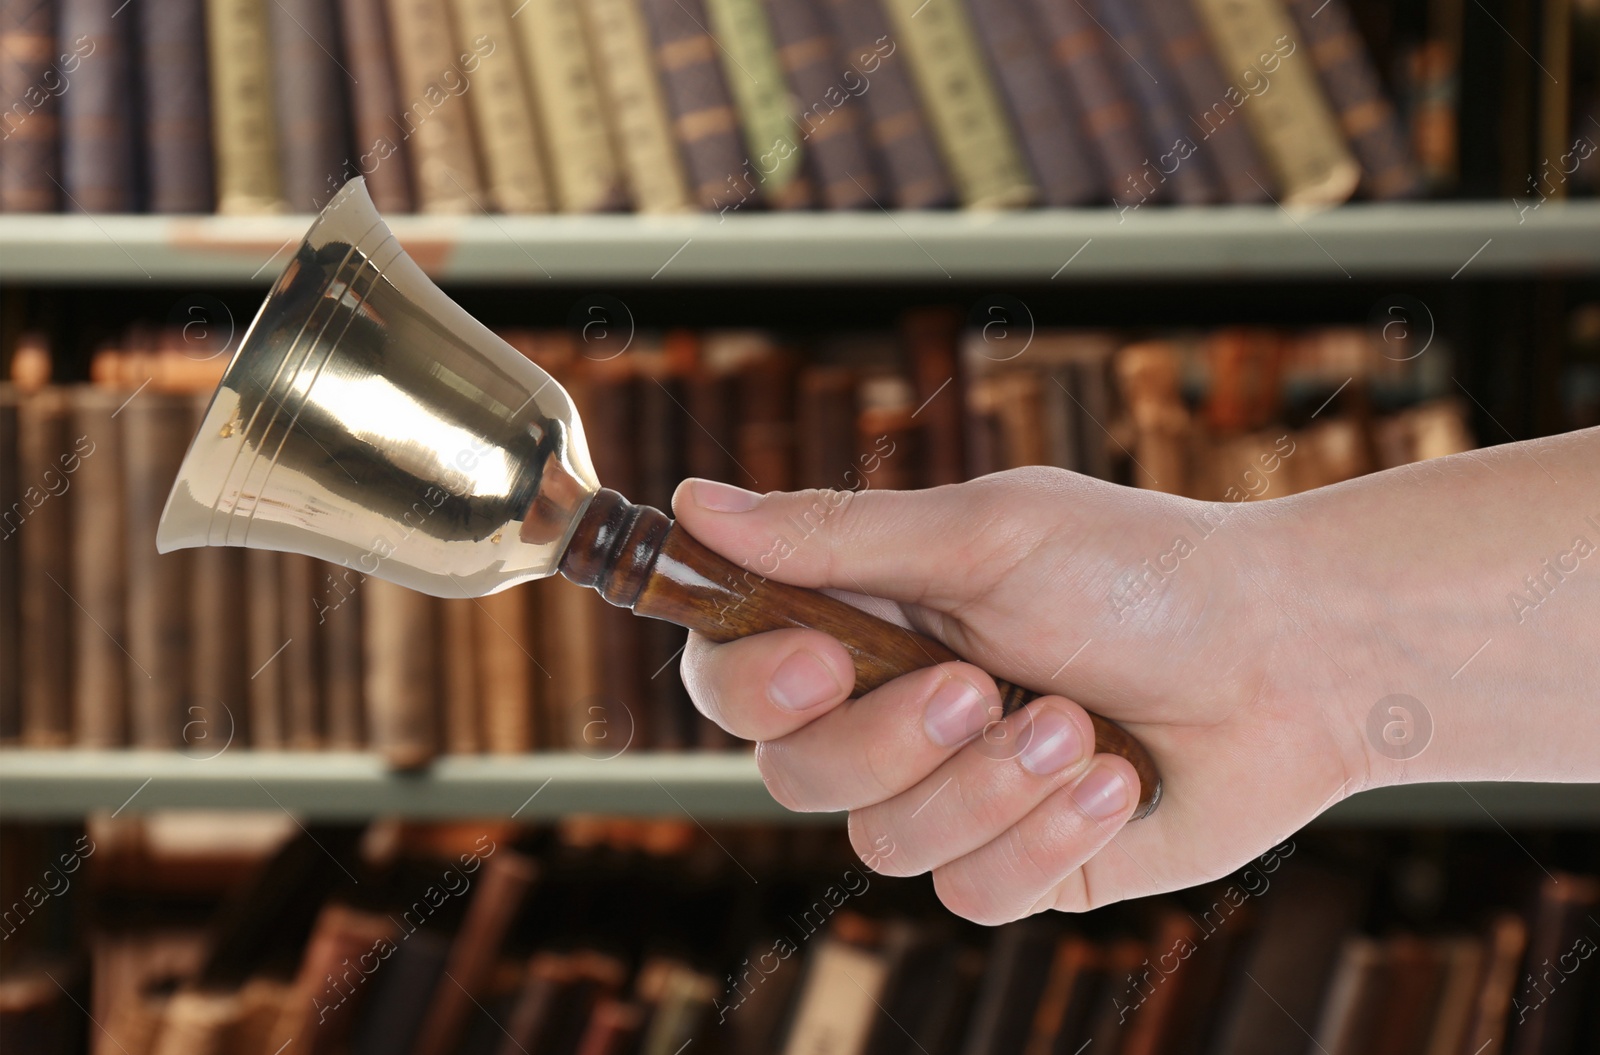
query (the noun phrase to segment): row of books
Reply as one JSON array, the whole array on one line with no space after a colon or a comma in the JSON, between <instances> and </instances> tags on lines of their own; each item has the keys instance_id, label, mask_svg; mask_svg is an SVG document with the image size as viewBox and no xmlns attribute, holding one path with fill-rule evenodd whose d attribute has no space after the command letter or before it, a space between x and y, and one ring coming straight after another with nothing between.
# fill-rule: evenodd
<instances>
[{"instance_id":1,"label":"row of books","mask_svg":"<svg viewBox=\"0 0 1600 1055\"><path fill-rule=\"evenodd\" d=\"M1 209L244 213L318 209L347 178L365 174L379 209L395 212L581 212L969 206L988 207L1228 203L1337 204L1358 191L1385 200L1422 194L1424 174L1346 0L449 0L147 0L118 20L119 0L8 0L0 5Z\"/></svg>"},{"instance_id":2,"label":"row of books","mask_svg":"<svg viewBox=\"0 0 1600 1055\"><path fill-rule=\"evenodd\" d=\"M177 877L220 855L193 849L219 818L188 822L187 851L164 854L116 822L91 819L86 831L10 834L14 870L72 867L87 949L50 945L18 886L7 892L7 937L29 944L0 976L0 1030L12 1055L90 1051L98 1055L272 1055L286 1049L330 1055L775 1055L1254 1055L1583 1055L1600 1045L1600 879L1504 855L1502 833L1440 841L1297 835L1220 882L1074 917L1050 913L992 929L964 925L934 905L927 880L892 880L853 860L839 831L703 830L688 822L574 821L551 833L504 825L294 829L268 857L223 870L236 876L213 901Z\"/></svg>"},{"instance_id":3,"label":"row of books","mask_svg":"<svg viewBox=\"0 0 1600 1055\"><path fill-rule=\"evenodd\" d=\"M206 756L230 749L377 749L402 768L424 765L436 754L566 749L607 756L629 749L723 748L731 742L692 708L675 670L685 631L633 615L558 577L479 599L436 599L299 555L212 547L157 556L153 535L168 490L227 357L222 350L185 344L182 330L137 330L94 356L89 384L46 384L51 361L39 338L27 338L12 359L13 384L0 393L0 719L0 742L37 746L176 748ZM602 483L664 510L683 477L713 478L759 490L921 488L1020 465L1049 465L1222 502L1272 497L1471 446L1457 403L1437 399L1427 364L1442 362L1442 348L1403 362L1386 356L1362 330L1282 331L1239 329L1134 337L1110 332L1038 330L1019 355L946 310L910 312L900 333L849 333L814 339L807 350L762 331L638 333L622 348L561 331L508 331L503 336L573 393Z\"/></svg>"}]
</instances>

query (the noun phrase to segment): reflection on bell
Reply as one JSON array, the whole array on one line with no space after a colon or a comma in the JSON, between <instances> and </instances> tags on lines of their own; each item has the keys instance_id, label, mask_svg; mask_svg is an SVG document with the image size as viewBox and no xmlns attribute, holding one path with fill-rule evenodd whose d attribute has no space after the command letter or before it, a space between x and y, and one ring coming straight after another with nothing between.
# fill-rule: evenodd
<instances>
[{"instance_id":1,"label":"reflection on bell","mask_svg":"<svg viewBox=\"0 0 1600 1055\"><path fill-rule=\"evenodd\" d=\"M203 545L246 546L303 553L438 596L479 596L553 573L582 512L599 487L570 397L553 379L452 302L400 248L357 177L328 203L265 300L219 385L166 504L156 541L161 552Z\"/></svg>"}]
</instances>

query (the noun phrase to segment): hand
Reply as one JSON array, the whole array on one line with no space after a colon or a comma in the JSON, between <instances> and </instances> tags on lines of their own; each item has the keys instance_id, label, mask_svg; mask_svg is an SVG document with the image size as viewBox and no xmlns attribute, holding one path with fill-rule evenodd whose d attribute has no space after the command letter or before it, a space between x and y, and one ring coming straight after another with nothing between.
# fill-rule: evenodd
<instances>
[{"instance_id":1,"label":"hand","mask_svg":"<svg viewBox=\"0 0 1600 1055\"><path fill-rule=\"evenodd\" d=\"M851 843L870 867L889 875L932 873L939 896L954 913L991 925L1052 908L1075 911L1219 878L1271 848L1336 800L1367 787L1421 780L1600 780L1600 727L1592 701L1600 670L1600 505L1600 429L1408 466L1294 497L1247 503L1199 503L1041 467L922 492L864 492L819 502L819 492L760 495L699 480L683 484L673 509L688 532L733 560L785 582L825 589L937 638L971 661L916 671L848 703L854 669L843 646L822 633L789 629L718 645L691 634L682 670L697 707L735 735L758 741L757 762L774 798L796 811L849 810ZM1116 756L1094 755L1085 707L1120 723L1149 748L1165 781L1159 810L1128 824L1138 794L1132 767ZM996 691L988 672L1050 695L997 722ZM1414 703L1413 741L1392 741L1389 700ZM1529 572L1548 584L1540 593L1522 586ZM1540 562L1555 555L1559 580Z\"/></svg>"}]
</instances>

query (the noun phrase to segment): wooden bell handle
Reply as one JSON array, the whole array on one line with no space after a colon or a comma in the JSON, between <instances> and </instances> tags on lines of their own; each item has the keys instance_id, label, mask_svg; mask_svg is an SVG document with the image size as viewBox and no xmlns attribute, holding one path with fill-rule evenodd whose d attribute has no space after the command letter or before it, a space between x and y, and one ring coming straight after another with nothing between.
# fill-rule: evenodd
<instances>
[{"instance_id":1,"label":"wooden bell handle","mask_svg":"<svg viewBox=\"0 0 1600 1055\"><path fill-rule=\"evenodd\" d=\"M819 630L841 641L853 657L856 673L854 695L863 694L913 670L961 658L939 641L878 618L820 592L777 582L735 565L678 528L668 515L650 506L634 505L615 490L602 489L592 498L558 567L570 581L597 589L608 602L700 632L718 642L772 630L797 627ZM1159 774L1145 747L1121 727L1091 712L1097 750L1119 755L1131 762L1140 780L1140 802L1132 817L1140 819L1153 811L1162 793ZM1010 714L1038 697L1037 693L998 679L1003 714Z\"/></svg>"}]
</instances>

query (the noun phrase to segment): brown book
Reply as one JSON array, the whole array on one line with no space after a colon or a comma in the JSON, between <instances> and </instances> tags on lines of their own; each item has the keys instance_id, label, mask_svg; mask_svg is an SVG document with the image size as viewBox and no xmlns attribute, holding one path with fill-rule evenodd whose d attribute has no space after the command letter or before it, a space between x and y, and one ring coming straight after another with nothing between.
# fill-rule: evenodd
<instances>
[{"instance_id":1,"label":"brown book","mask_svg":"<svg viewBox=\"0 0 1600 1055\"><path fill-rule=\"evenodd\" d=\"M239 1024L243 1008L235 993L197 989L179 989L165 1003L158 1032L149 1055L232 1055L235 1049L231 1040Z\"/></svg>"},{"instance_id":2,"label":"brown book","mask_svg":"<svg viewBox=\"0 0 1600 1055\"><path fill-rule=\"evenodd\" d=\"M68 0L60 5L58 42L74 49L86 48L86 59L71 80L71 89L60 92L61 122L61 182L71 211L104 212L133 212L135 207L135 126L133 114L134 87L131 34L134 28L132 19L115 20L121 0Z\"/></svg>"},{"instance_id":3,"label":"brown book","mask_svg":"<svg viewBox=\"0 0 1600 1055\"><path fill-rule=\"evenodd\" d=\"M385 3L381 0L339 0L341 55L354 80L349 89L354 152L338 176L339 182L358 174L363 175L375 206L382 214L411 212L414 206L407 155L408 146L398 121L401 107Z\"/></svg>"},{"instance_id":4,"label":"brown book","mask_svg":"<svg viewBox=\"0 0 1600 1055\"><path fill-rule=\"evenodd\" d=\"M282 651L290 646L284 632L281 565L282 554L272 551L248 549L244 558L244 594L250 601L244 608L249 744L256 749L282 749L288 746L284 667L280 663Z\"/></svg>"},{"instance_id":5,"label":"brown book","mask_svg":"<svg viewBox=\"0 0 1600 1055\"><path fill-rule=\"evenodd\" d=\"M474 997L485 988L506 934L537 874L534 861L503 848L483 863L465 919L452 944L444 970L444 979L436 990L418 1030L410 1055L450 1055L461 1037L469 1015L474 1012Z\"/></svg>"},{"instance_id":6,"label":"brown book","mask_svg":"<svg viewBox=\"0 0 1600 1055\"><path fill-rule=\"evenodd\" d=\"M6 100L6 111L0 115L0 129L4 142L0 149L0 212L52 212L60 208L60 98L89 53L88 42L63 54L57 49L57 3L52 0L9 0L0 6L0 98Z\"/></svg>"},{"instance_id":7,"label":"brown book","mask_svg":"<svg viewBox=\"0 0 1600 1055\"><path fill-rule=\"evenodd\" d=\"M965 392L963 429L967 444L965 458L968 477L975 479L1004 469L999 431L998 406L998 386L993 375L977 374L970 377Z\"/></svg>"},{"instance_id":8,"label":"brown book","mask_svg":"<svg viewBox=\"0 0 1600 1055\"><path fill-rule=\"evenodd\" d=\"M1595 982L1582 971L1600 943L1600 929L1594 918L1600 911L1600 878L1562 873L1547 877L1541 884L1530 930L1524 976L1511 1001L1512 1055L1556 1055L1577 1050L1580 1023L1587 1009L1592 1009Z\"/></svg>"},{"instance_id":9,"label":"brown book","mask_svg":"<svg viewBox=\"0 0 1600 1055\"><path fill-rule=\"evenodd\" d=\"M451 985L444 972L451 945L448 935L437 929L420 928L408 914L402 917L404 930L398 943L400 947L370 982L373 991L358 1012L351 1039L351 1055L393 1055L398 1052L407 1052L438 988Z\"/></svg>"},{"instance_id":10,"label":"brown book","mask_svg":"<svg viewBox=\"0 0 1600 1055\"><path fill-rule=\"evenodd\" d=\"M446 0L388 0L387 9L400 98L405 103L398 118L412 168L412 185L418 210L425 213L472 213L482 210L483 195L471 125L470 102L461 97L469 93L471 70L490 48L510 47L509 41L467 42L467 48L455 43Z\"/></svg>"},{"instance_id":11,"label":"brown book","mask_svg":"<svg viewBox=\"0 0 1600 1055\"><path fill-rule=\"evenodd\" d=\"M1208 158L1222 185L1225 200L1236 203L1264 203L1275 184L1242 115L1237 111L1243 100L1231 95L1203 26L1190 0L1137 0L1142 21L1181 91L1178 101L1183 113L1184 134L1193 142L1199 154Z\"/></svg>"},{"instance_id":12,"label":"brown book","mask_svg":"<svg viewBox=\"0 0 1600 1055\"><path fill-rule=\"evenodd\" d=\"M1286 0L1304 39L1344 134L1362 168L1361 186L1368 196L1379 200L1414 198L1423 192L1421 173L1414 162L1400 118L1381 87L1374 65L1345 0Z\"/></svg>"},{"instance_id":13,"label":"brown book","mask_svg":"<svg viewBox=\"0 0 1600 1055\"><path fill-rule=\"evenodd\" d=\"M364 660L368 739L370 747L379 752L397 769L414 769L428 764L438 749L435 709L437 694L436 649L419 645L437 640L438 619L436 599L375 578L368 578L363 588Z\"/></svg>"},{"instance_id":14,"label":"brown book","mask_svg":"<svg viewBox=\"0 0 1600 1055\"><path fill-rule=\"evenodd\" d=\"M614 728L608 719L616 716L600 700L602 679L598 638L602 610L593 591L572 584L559 576L530 586L538 611L535 622L539 632L539 652L550 677L543 679L540 740L553 749L569 749L606 757L622 749L633 732L626 720Z\"/></svg>"},{"instance_id":15,"label":"brown book","mask_svg":"<svg viewBox=\"0 0 1600 1055\"><path fill-rule=\"evenodd\" d=\"M738 406L740 411L735 450L738 463L743 467L746 478L737 482L758 491L792 490L794 486L796 439L793 419L795 367L790 356L763 335L753 339L753 354L738 370Z\"/></svg>"},{"instance_id":16,"label":"brown book","mask_svg":"<svg viewBox=\"0 0 1600 1055\"><path fill-rule=\"evenodd\" d=\"M104 1030L95 1030L89 1047L94 1055L112 1055L148 1053L160 1029L167 991L193 977L201 964L206 936L202 930L137 929L118 934L96 933L89 936L91 997L88 1011Z\"/></svg>"},{"instance_id":17,"label":"brown book","mask_svg":"<svg viewBox=\"0 0 1600 1055\"><path fill-rule=\"evenodd\" d=\"M1503 913L1494 917L1487 927L1485 965L1475 1000L1466 1039L1460 1050L1485 1055L1499 1055L1512 1049L1508 1039L1508 1023L1514 994L1520 987L1519 971L1528 947L1528 925L1521 917L1513 913Z\"/></svg>"},{"instance_id":18,"label":"brown book","mask_svg":"<svg viewBox=\"0 0 1600 1055\"><path fill-rule=\"evenodd\" d=\"M831 209L870 208L880 205L884 192L878 177L861 108L853 103L853 95L841 86L837 45L830 26L813 0L766 0L765 4L773 39L790 91L803 102L796 122L817 184L822 204Z\"/></svg>"},{"instance_id":19,"label":"brown book","mask_svg":"<svg viewBox=\"0 0 1600 1055\"><path fill-rule=\"evenodd\" d=\"M1430 940L1413 935L1398 935L1385 941L1384 957L1387 968L1388 982L1379 1005L1375 1040L1359 1050L1377 1055L1409 1055L1423 1050L1431 1031L1443 979L1443 966L1438 947Z\"/></svg>"},{"instance_id":20,"label":"brown book","mask_svg":"<svg viewBox=\"0 0 1600 1055\"><path fill-rule=\"evenodd\" d=\"M645 1021L645 1009L637 1003L608 997L596 1004L573 1055L626 1055L636 1049Z\"/></svg>"},{"instance_id":21,"label":"brown book","mask_svg":"<svg viewBox=\"0 0 1600 1055\"><path fill-rule=\"evenodd\" d=\"M1162 910L1153 931L1150 952L1137 973L1137 984L1128 1014L1120 1055L1164 1055L1182 1043L1197 1025L1185 1016L1188 990L1201 982L1201 974L1208 970L1216 971L1221 966L1185 962L1199 953L1203 937L1200 926L1181 908Z\"/></svg>"},{"instance_id":22,"label":"brown book","mask_svg":"<svg viewBox=\"0 0 1600 1055\"><path fill-rule=\"evenodd\" d=\"M320 659L325 745L334 750L354 750L365 746L362 655L363 647L362 634L360 576L348 568L319 562L316 571L318 575L316 613L318 628L317 649Z\"/></svg>"},{"instance_id":23,"label":"brown book","mask_svg":"<svg viewBox=\"0 0 1600 1055\"><path fill-rule=\"evenodd\" d=\"M563 212L593 212L619 209L625 202L624 182L603 114L603 103L576 0L525 0L515 21L520 39L522 56L546 148L555 200Z\"/></svg>"},{"instance_id":24,"label":"brown book","mask_svg":"<svg viewBox=\"0 0 1600 1055\"><path fill-rule=\"evenodd\" d=\"M126 505L127 631L130 743L141 748L177 747L186 716L182 713L190 681L191 555L186 552L157 554L155 535L166 497L193 434L193 398L190 394L145 392L130 399L118 414L122 429Z\"/></svg>"},{"instance_id":25,"label":"brown book","mask_svg":"<svg viewBox=\"0 0 1600 1055\"><path fill-rule=\"evenodd\" d=\"M878 374L864 379L859 389L858 400L861 409L856 422L856 463L846 481L848 486L895 490L904 490L916 488L923 477L919 436L914 417L915 395L909 380L897 374Z\"/></svg>"},{"instance_id":26,"label":"brown book","mask_svg":"<svg viewBox=\"0 0 1600 1055\"><path fill-rule=\"evenodd\" d=\"M1442 967L1442 975L1439 998L1425 1044L1420 1050L1425 1055L1461 1055L1471 1020L1475 999L1483 977L1486 949L1483 941L1477 937L1461 936L1436 940Z\"/></svg>"},{"instance_id":27,"label":"brown book","mask_svg":"<svg viewBox=\"0 0 1600 1055\"><path fill-rule=\"evenodd\" d=\"M859 416L857 404L858 375L854 369L844 366L807 365L798 372L794 428L806 441L797 445L795 483L802 488L852 489L851 480L857 479L855 463L857 451L856 423Z\"/></svg>"},{"instance_id":28,"label":"brown book","mask_svg":"<svg viewBox=\"0 0 1600 1055\"><path fill-rule=\"evenodd\" d=\"M642 352L639 361L644 365L638 380L635 459L638 501L663 509L670 509L672 494L684 475L683 457L687 432L693 428L684 409L684 378L693 368L697 345L688 335L673 333L667 337L660 352ZM687 642L684 629L660 620L644 620L639 628L640 651L638 658L652 748L680 750L698 743L700 718L678 676L676 663Z\"/></svg>"},{"instance_id":29,"label":"brown book","mask_svg":"<svg viewBox=\"0 0 1600 1055\"><path fill-rule=\"evenodd\" d=\"M892 37L884 11L878 5L850 0L821 0L831 19L844 69L855 73L841 73L840 82L853 93L855 83L867 83L857 98L867 111L868 127L885 184L883 200L888 207L906 209L953 205L956 193L913 86L904 55Z\"/></svg>"},{"instance_id":30,"label":"brown book","mask_svg":"<svg viewBox=\"0 0 1600 1055\"><path fill-rule=\"evenodd\" d=\"M536 16L535 4L518 5L515 28L504 0L452 0L460 40L478 56L468 97L483 158L489 205L504 213L548 212L555 198L540 150L541 119L536 119L526 68L517 46L516 27L527 32Z\"/></svg>"},{"instance_id":31,"label":"brown book","mask_svg":"<svg viewBox=\"0 0 1600 1055\"><path fill-rule=\"evenodd\" d=\"M1277 876L1272 897L1261 899L1257 939L1243 957L1233 999L1216 1023L1215 1049L1247 1055L1270 1055L1287 1050L1301 1050L1306 1040L1301 1024L1315 1021L1345 938L1357 926L1363 898L1358 882L1306 863L1295 871L1285 870Z\"/></svg>"},{"instance_id":32,"label":"brown book","mask_svg":"<svg viewBox=\"0 0 1600 1055\"><path fill-rule=\"evenodd\" d=\"M71 513L75 470L81 467L82 453L95 449L91 438L77 445L71 433L71 405L67 389L51 385L25 395L18 410L17 465L26 517L6 544L17 548L19 565L21 739L26 746L59 747L69 744L73 735L69 651L70 634L77 612L71 594Z\"/></svg>"},{"instance_id":33,"label":"brown book","mask_svg":"<svg viewBox=\"0 0 1600 1055\"><path fill-rule=\"evenodd\" d=\"M704 210L732 209L757 202L756 179L745 151L731 97L720 68L716 46L707 28L709 23L701 0L640 0L650 28L675 134L681 147L692 194Z\"/></svg>"},{"instance_id":34,"label":"brown book","mask_svg":"<svg viewBox=\"0 0 1600 1055\"><path fill-rule=\"evenodd\" d=\"M1049 967L1022 1055L1052 1055L1059 1051L1073 1052L1087 1025L1088 1015L1103 975L1103 957L1098 945L1079 935L1068 935L1059 940Z\"/></svg>"},{"instance_id":35,"label":"brown book","mask_svg":"<svg viewBox=\"0 0 1600 1055\"><path fill-rule=\"evenodd\" d=\"M336 56L340 53L338 8L324 0L274 0L267 8L274 74L275 102L280 136L279 151L284 196L290 208L300 212L316 212L341 185L349 145L346 93L357 85Z\"/></svg>"},{"instance_id":36,"label":"brown book","mask_svg":"<svg viewBox=\"0 0 1600 1055\"><path fill-rule=\"evenodd\" d=\"M765 1055L777 1049L781 1042L783 1028L803 971L800 957L791 953L786 958L769 939L756 944L734 972L730 983L738 987L738 992L720 1001L719 1019L727 1029L726 1055ZM886 1014L894 1014L895 1009L885 997ZM873 1049L870 1039L866 1050L871 1055Z\"/></svg>"},{"instance_id":37,"label":"brown book","mask_svg":"<svg viewBox=\"0 0 1600 1055\"><path fill-rule=\"evenodd\" d=\"M845 940L839 933L829 933L810 951L792 1022L782 1051L787 1055L862 1055L878 1013L878 1003L888 978L888 962L874 942Z\"/></svg>"},{"instance_id":38,"label":"brown book","mask_svg":"<svg viewBox=\"0 0 1600 1055\"><path fill-rule=\"evenodd\" d=\"M625 969L620 962L598 953L585 951L571 954L536 953L530 961L498 1049L501 1055L513 1055L525 1051L577 1052L585 1044L595 1015L603 1003L613 1002L625 979Z\"/></svg>"},{"instance_id":39,"label":"brown book","mask_svg":"<svg viewBox=\"0 0 1600 1055\"><path fill-rule=\"evenodd\" d=\"M487 640L480 645L477 625L479 621L475 598L448 598L438 601L441 649L439 658L440 672L443 746L446 752L453 754L476 754L484 749L482 710L486 701L480 691L478 650L489 647Z\"/></svg>"},{"instance_id":40,"label":"brown book","mask_svg":"<svg viewBox=\"0 0 1600 1055\"><path fill-rule=\"evenodd\" d=\"M1039 190L1041 204L1059 207L1079 205L1107 197L1108 191L1095 149L1091 148L1075 95L1063 87L1032 13L1022 0L970 0L974 25L984 46L999 87L1017 127L1018 140Z\"/></svg>"},{"instance_id":41,"label":"brown book","mask_svg":"<svg viewBox=\"0 0 1600 1055\"><path fill-rule=\"evenodd\" d=\"M963 1050L964 1055L1004 1055L1021 1051L1028 1040L1055 951L1058 931L1047 919L1030 918L1004 925L996 931L988 953L988 966L976 998Z\"/></svg>"},{"instance_id":42,"label":"brown book","mask_svg":"<svg viewBox=\"0 0 1600 1055\"><path fill-rule=\"evenodd\" d=\"M396 950L397 926L386 916L359 911L340 904L329 904L320 911L307 942L290 997L273 1027L268 1052L293 1042L294 1050L326 1055L344 1050L361 1003L370 994L369 979Z\"/></svg>"},{"instance_id":43,"label":"brown book","mask_svg":"<svg viewBox=\"0 0 1600 1055\"><path fill-rule=\"evenodd\" d=\"M900 326L916 389L917 406L912 419L920 424L919 439L925 466L924 482L928 487L960 482L966 478L964 437L963 386L959 373L957 346L961 324L958 314L948 309L926 308L906 312Z\"/></svg>"},{"instance_id":44,"label":"brown book","mask_svg":"<svg viewBox=\"0 0 1600 1055\"><path fill-rule=\"evenodd\" d=\"M515 587L472 601L477 663L477 689L481 699L480 715L484 750L497 754L523 753L536 748L536 706L537 682L545 680L532 653L538 632L533 620L533 600L526 589Z\"/></svg>"},{"instance_id":45,"label":"brown book","mask_svg":"<svg viewBox=\"0 0 1600 1055\"><path fill-rule=\"evenodd\" d=\"M1023 366L1000 371L992 379L996 387L997 415L1001 448L1000 468L1007 469L1046 464L1047 456L1044 444L1043 401L1043 386L1046 382L1039 371Z\"/></svg>"},{"instance_id":46,"label":"brown book","mask_svg":"<svg viewBox=\"0 0 1600 1055\"><path fill-rule=\"evenodd\" d=\"M69 389L71 413L68 432L80 456L70 484L77 498L70 525L71 578L62 582L72 590L70 643L72 723L76 745L94 748L122 747L127 741L126 681L129 665L126 652L123 498L123 470L119 457L119 422L115 416L128 393L80 385Z\"/></svg>"},{"instance_id":47,"label":"brown book","mask_svg":"<svg viewBox=\"0 0 1600 1055\"><path fill-rule=\"evenodd\" d=\"M148 0L130 12L137 20L140 113L145 144L143 155L148 210L157 213L206 213L214 207L209 102L206 79L206 44L203 0Z\"/></svg>"},{"instance_id":48,"label":"brown book","mask_svg":"<svg viewBox=\"0 0 1600 1055\"><path fill-rule=\"evenodd\" d=\"M1136 486L1181 495L1192 495L1195 485L1189 463L1192 448L1193 424L1180 390L1178 349L1169 341L1153 340L1128 345L1117 351L1115 360L1118 388L1133 428L1133 481Z\"/></svg>"},{"instance_id":49,"label":"brown book","mask_svg":"<svg viewBox=\"0 0 1600 1055\"><path fill-rule=\"evenodd\" d=\"M282 668L286 745L291 750L315 750L324 746L318 625L319 561L300 554L283 553L280 559L281 607L285 640L289 643L276 661Z\"/></svg>"},{"instance_id":50,"label":"brown book","mask_svg":"<svg viewBox=\"0 0 1600 1055\"><path fill-rule=\"evenodd\" d=\"M1383 1037L1380 1028L1384 1018L1385 1004L1390 986L1401 979L1386 944L1363 935L1351 935L1344 940L1324 998L1313 1044L1331 1055L1357 1055L1374 1050Z\"/></svg>"},{"instance_id":51,"label":"brown book","mask_svg":"<svg viewBox=\"0 0 1600 1055\"><path fill-rule=\"evenodd\" d=\"M696 1036L705 1036L714 1026L713 1004L719 990L714 979L682 964L673 964L664 973L656 996L654 1010L639 1047L640 1055L673 1055L688 1046Z\"/></svg>"},{"instance_id":52,"label":"brown book","mask_svg":"<svg viewBox=\"0 0 1600 1055\"><path fill-rule=\"evenodd\" d=\"M1076 3L1056 3L1049 0L1029 0L1043 38L1048 44L1055 62L1076 97L1084 125L1100 159L1111 199L1119 206L1133 207L1146 202L1166 200L1170 196L1166 187L1146 170L1150 154L1140 114L1108 53L1118 46L1113 37L1097 25L1088 8Z\"/></svg>"},{"instance_id":53,"label":"brown book","mask_svg":"<svg viewBox=\"0 0 1600 1055\"><path fill-rule=\"evenodd\" d=\"M290 984L268 977L254 977L245 982L238 990L239 1014L229 1034L230 1045L226 1055L276 1055L277 1050L272 1044L274 1029L296 995L296 989Z\"/></svg>"},{"instance_id":54,"label":"brown book","mask_svg":"<svg viewBox=\"0 0 1600 1055\"><path fill-rule=\"evenodd\" d=\"M32 508L24 502L18 459L18 407L22 394L10 382L0 382L0 744L11 745L20 740L22 719L19 676L21 615L19 587L20 567L20 546L16 537Z\"/></svg>"},{"instance_id":55,"label":"brown book","mask_svg":"<svg viewBox=\"0 0 1600 1055\"><path fill-rule=\"evenodd\" d=\"M206 0L207 51L218 213L242 213L280 212L285 208L280 165L278 118L274 102L270 36L265 0Z\"/></svg>"},{"instance_id":56,"label":"brown book","mask_svg":"<svg viewBox=\"0 0 1600 1055\"><path fill-rule=\"evenodd\" d=\"M1120 1051L1127 1024L1127 1008L1136 997L1133 992L1135 973L1150 953L1149 947L1138 939L1124 938L1109 943L1105 953L1105 977L1090 1011L1084 1035L1105 1046L1105 1050Z\"/></svg>"},{"instance_id":57,"label":"brown book","mask_svg":"<svg viewBox=\"0 0 1600 1055\"><path fill-rule=\"evenodd\" d=\"M241 747L247 742L249 717L245 705L249 690L247 610L255 599L245 592L248 602L240 603L246 576L245 550L228 547L203 547L192 551L190 574L190 614L192 667L180 732L181 748L201 757L215 757L236 741ZM196 418L203 414L207 404L201 401L196 408Z\"/></svg>"},{"instance_id":58,"label":"brown book","mask_svg":"<svg viewBox=\"0 0 1600 1055\"><path fill-rule=\"evenodd\" d=\"M603 113L609 124L634 210L643 213L678 212L693 208L693 202L656 61L649 30L636 0L590 0L580 4L604 104Z\"/></svg>"},{"instance_id":59,"label":"brown book","mask_svg":"<svg viewBox=\"0 0 1600 1055\"><path fill-rule=\"evenodd\" d=\"M1314 59L1303 51L1306 43L1280 0L1195 0L1195 6L1208 30L1226 83L1225 101L1243 113L1274 176L1278 202L1284 205L1329 205L1343 202L1357 187L1361 168L1349 149L1317 77Z\"/></svg>"}]
</instances>

